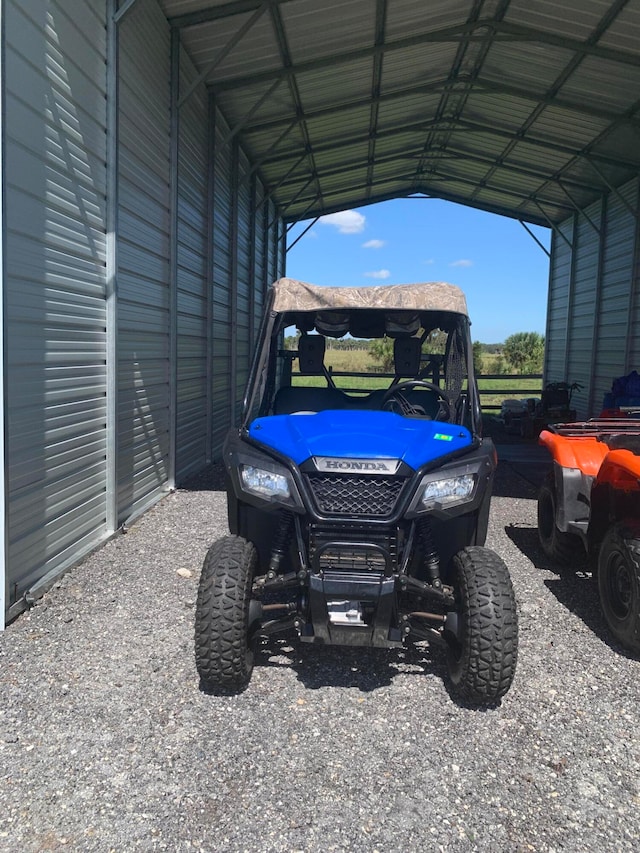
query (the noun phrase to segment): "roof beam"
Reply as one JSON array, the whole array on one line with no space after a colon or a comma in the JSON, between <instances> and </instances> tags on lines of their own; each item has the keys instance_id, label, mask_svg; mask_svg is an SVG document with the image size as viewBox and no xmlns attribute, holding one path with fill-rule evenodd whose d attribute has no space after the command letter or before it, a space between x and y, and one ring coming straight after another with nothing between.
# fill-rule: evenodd
<instances>
[{"instance_id":1,"label":"roof beam","mask_svg":"<svg viewBox=\"0 0 640 853\"><path fill-rule=\"evenodd\" d=\"M227 57L250 30L263 14L266 10L266 5L261 4L259 8L255 10L253 15L244 22L211 62L205 67L191 84L187 91L178 99L178 109L186 102L201 83L205 81L208 75Z\"/></svg>"},{"instance_id":2,"label":"roof beam","mask_svg":"<svg viewBox=\"0 0 640 853\"><path fill-rule=\"evenodd\" d=\"M625 51L604 47L540 30L506 23L490 18L448 27L371 46L311 60L275 70L230 79L213 84L216 91L242 88L271 80L283 75L290 76L369 58L378 54L434 43L486 41L486 33L477 31L488 30L493 32L495 41L543 43L563 48L579 55L589 55L640 68L640 53Z\"/></svg>"},{"instance_id":3,"label":"roof beam","mask_svg":"<svg viewBox=\"0 0 640 853\"><path fill-rule=\"evenodd\" d=\"M277 2L269 5L269 10L283 67L286 71L292 67L292 62L284 25ZM313 148L306 124L302 122L299 128L303 138L304 148L310 162L312 175L316 182L316 196L322 199L322 188L317 178L317 170L314 157ZM300 94L295 76L291 75L288 79L289 88L296 114L302 113L302 108Z\"/></svg>"},{"instance_id":4,"label":"roof beam","mask_svg":"<svg viewBox=\"0 0 640 853\"><path fill-rule=\"evenodd\" d=\"M471 80L475 81L478 77L492 43L491 37L493 30L487 30L484 41L472 52L470 40L466 38L459 46L448 76L453 84L457 78L465 62L474 64L470 73ZM462 115L472 90L468 87L460 93L449 90L444 91L434 115L437 119L447 115ZM510 0L500 0L496 6L493 18L494 25L501 22L509 6ZM470 24L478 18L483 5L482 0L476 0L472 7L468 20ZM424 145L425 153L431 149L435 140L436 131L432 129L427 135ZM448 145L452 130L444 129L444 148ZM417 164L415 180L419 180L419 174L422 169L422 161Z\"/></svg>"},{"instance_id":5,"label":"roof beam","mask_svg":"<svg viewBox=\"0 0 640 853\"><path fill-rule=\"evenodd\" d=\"M235 2L230 2L216 6L212 6L193 12L168 18L169 26L180 29L198 25L256 11L261 6L266 5L265 0L235 0ZM291 2L291 0L270 0L277 4Z\"/></svg>"},{"instance_id":6,"label":"roof beam","mask_svg":"<svg viewBox=\"0 0 640 853\"><path fill-rule=\"evenodd\" d=\"M499 128L494 125L483 125L479 123L450 118L444 118L439 121L429 120L397 126L391 129L378 132L377 139L388 139L407 133L422 133L432 127L454 125L454 132L476 132L524 143L538 148L573 157L581 153L576 148L514 131ZM359 144L366 145L368 140L362 133L324 144L317 144L313 149L319 154L342 149L347 146ZM633 170L640 168L640 160L633 162L621 160L617 157L611 157L590 151L588 155L598 162ZM265 162L266 166L288 161L297 155L299 148L269 159Z\"/></svg>"},{"instance_id":7,"label":"roof beam","mask_svg":"<svg viewBox=\"0 0 640 853\"><path fill-rule=\"evenodd\" d=\"M629 0L614 0L601 18L584 43L592 48L606 32L622 9L627 4ZM585 54L575 52L547 90L547 98L552 102L573 74L583 62ZM549 101L539 101L519 129L520 135L526 135L548 105ZM507 145L503 152L503 157L508 157L517 144L515 140ZM495 166L488 170L485 179L490 180L495 170ZM584 148L588 148L595 144L593 140Z\"/></svg>"},{"instance_id":8,"label":"roof beam","mask_svg":"<svg viewBox=\"0 0 640 853\"><path fill-rule=\"evenodd\" d=\"M474 29L490 26L490 20L473 24L462 24L399 39L379 45L375 45L307 61L288 67L242 77L235 77L212 84L215 91L224 91L242 88L267 81L283 75L296 75L364 59L368 59L380 53L396 51L431 43L454 42L471 35ZM479 37L484 39L484 35Z\"/></svg>"},{"instance_id":9,"label":"roof beam","mask_svg":"<svg viewBox=\"0 0 640 853\"><path fill-rule=\"evenodd\" d=\"M391 183L406 183L407 192L415 192L419 191L440 195L439 190L433 190L434 185L441 181L451 181L456 183L475 187L478 182L455 175L442 174L429 176L431 181L418 181L418 186L414 186L415 172L411 171L405 175L397 175L374 182L374 187L379 187ZM573 210L572 206L563 203L555 199L541 198L536 195L513 191L500 186L483 185L483 189L497 192L504 196L509 196L522 202L530 202L534 204L545 204L552 207ZM363 191L366 187L366 183L351 185L347 193L344 189L337 190L325 194L326 198L339 194L344 196L355 191ZM297 200L300 205L305 205L314 200L310 197L300 198L304 189L297 194ZM511 216L515 218L522 218L520 213L514 213L512 208ZM295 218L295 213L289 218ZM288 206L292 206L292 201ZM317 213L317 208L313 213Z\"/></svg>"},{"instance_id":10,"label":"roof beam","mask_svg":"<svg viewBox=\"0 0 640 853\"><path fill-rule=\"evenodd\" d=\"M640 67L640 54L636 52L623 51L618 49L598 45L554 33L516 25L508 22L502 21L494 27L496 42L506 41L510 42L517 41L535 42L562 48L576 54L592 56L623 64ZM624 6L628 0L624 0Z\"/></svg>"},{"instance_id":11,"label":"roof beam","mask_svg":"<svg viewBox=\"0 0 640 853\"><path fill-rule=\"evenodd\" d=\"M414 149L408 149L404 145L396 151L385 155L376 159L374 166L416 159L423 159L428 161L430 157L437 161L444 160L451 160L459 162L468 162L485 166L495 166L495 160L488 156L484 157L462 147L453 148L450 143L446 149L424 153L422 143L416 145ZM516 162L508 163L498 163L498 168L511 173L539 180L550 180L547 172L533 169L526 164ZM317 175L322 180L344 174L348 174L357 168L364 168L365 164L360 158L347 161L341 160L340 166L323 170L319 169ZM579 191L594 193L600 193L606 190L606 185L597 186L568 177L562 177L562 183ZM297 180L285 181L280 185L284 189L297 185L301 176ZM549 182L560 184L560 178L553 177Z\"/></svg>"},{"instance_id":12,"label":"roof beam","mask_svg":"<svg viewBox=\"0 0 640 853\"><path fill-rule=\"evenodd\" d=\"M381 90L384 53L378 53L374 56L373 66L369 126L369 138L367 164L367 183L371 184L373 180L373 172L376 155L376 136L378 127L379 107L379 101ZM384 45L387 11L387 0L376 0L375 46ZM367 190L366 196L370 194Z\"/></svg>"},{"instance_id":13,"label":"roof beam","mask_svg":"<svg viewBox=\"0 0 640 853\"><path fill-rule=\"evenodd\" d=\"M546 227L554 227L552 222L542 211L542 215L529 214L524 218L521 213L515 214L512 209L494 203L480 204L468 201L465 196L440 190L431 190L427 185L416 191L410 187L400 191L380 192L363 201L355 197L349 198L346 193L341 192L342 197L341 201L326 204L314 211L312 215L325 215L344 210L354 204L361 207L402 198L415 198L415 192L424 193L426 197L417 200L440 199L515 219L519 221L523 219L534 224ZM284 218L285 222L292 221L297 218L295 214ZM337 192L330 195L338 195Z\"/></svg>"},{"instance_id":14,"label":"roof beam","mask_svg":"<svg viewBox=\"0 0 640 853\"><path fill-rule=\"evenodd\" d=\"M479 80L473 83L468 75L460 75L453 85L459 87L471 87L470 95L487 93L512 97L527 101L540 102L609 122L620 118L616 113L567 99L553 97L547 94L507 84L484 80ZM296 116L289 115L248 125L244 129L244 135L257 134L306 121L312 121L326 117L333 117L341 113L371 106L373 101L370 97L366 97L347 102L339 103L333 106L307 110ZM406 98L437 93L452 85L448 78L430 83L380 95L375 98L375 103L380 106ZM626 120L629 124L640 125L640 120L628 115Z\"/></svg>"}]
</instances>

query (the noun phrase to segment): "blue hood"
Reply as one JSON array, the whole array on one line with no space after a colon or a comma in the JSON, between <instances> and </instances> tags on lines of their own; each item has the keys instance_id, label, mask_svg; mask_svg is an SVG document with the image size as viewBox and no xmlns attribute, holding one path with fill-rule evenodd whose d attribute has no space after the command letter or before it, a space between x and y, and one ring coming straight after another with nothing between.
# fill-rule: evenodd
<instances>
[{"instance_id":1,"label":"blue hood","mask_svg":"<svg viewBox=\"0 0 640 853\"><path fill-rule=\"evenodd\" d=\"M472 436L465 427L417 418L406 418L391 412L371 411L329 410L316 413L280 415L258 418L249 427L249 437L289 458L298 466L312 456L379 459L387 458L400 459L414 469L472 444Z\"/></svg>"}]
</instances>

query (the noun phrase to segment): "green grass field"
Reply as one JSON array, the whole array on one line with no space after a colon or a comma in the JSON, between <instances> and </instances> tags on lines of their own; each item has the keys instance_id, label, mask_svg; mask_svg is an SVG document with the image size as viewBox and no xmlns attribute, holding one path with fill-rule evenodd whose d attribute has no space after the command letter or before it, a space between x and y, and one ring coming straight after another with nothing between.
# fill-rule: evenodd
<instances>
[{"instance_id":1,"label":"green grass field","mask_svg":"<svg viewBox=\"0 0 640 853\"><path fill-rule=\"evenodd\" d=\"M503 399L509 398L540 397L542 385L542 377L528 378L505 374L497 378L486 378L480 374L478 384L481 393L481 401L483 408L491 406L499 407ZM327 349L325 360L327 368L337 373L346 372L364 373L369 372L381 372L380 367L366 350L337 350ZM334 376L334 380L338 388L349 389L370 390L389 387L390 378L382 376L378 377L352 377ZM322 387L327 384L323 377L311 376L300 376L297 370L297 362L294 362L292 380L293 385L309 387ZM486 366L489 370L494 366L492 356L485 356Z\"/></svg>"},{"instance_id":2,"label":"green grass field","mask_svg":"<svg viewBox=\"0 0 640 853\"><path fill-rule=\"evenodd\" d=\"M480 400L483 408L492 411L500 407L503 400L512 397L519 399L523 397L539 397L542 389L542 377L538 376L531 378L505 374L504 376L478 377L478 387L480 391ZM336 373L358 373L381 372L380 367L366 350L337 350L327 349L325 360L326 367ZM388 376L334 376L334 380L338 388L370 391L376 388L387 388L391 380ZM303 385L307 387L320 388L327 384L323 376L302 376L298 373L297 362L293 364L292 385ZM490 356L487 360L489 370L493 366Z\"/></svg>"}]
</instances>

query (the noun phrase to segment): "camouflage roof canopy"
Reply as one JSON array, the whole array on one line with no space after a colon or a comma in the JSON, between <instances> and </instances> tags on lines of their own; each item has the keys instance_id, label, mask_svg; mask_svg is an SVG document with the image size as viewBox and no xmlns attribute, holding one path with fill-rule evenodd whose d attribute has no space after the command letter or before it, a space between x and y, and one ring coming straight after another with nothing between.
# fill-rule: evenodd
<instances>
[{"instance_id":1,"label":"camouflage roof canopy","mask_svg":"<svg viewBox=\"0 0 640 853\"><path fill-rule=\"evenodd\" d=\"M285 277L278 280L272 286L274 293L273 310L279 313L325 311L332 310L377 309L391 311L403 311L407 310L447 312L468 315L465 295L457 286L443 282L434 282L356 287L324 287Z\"/></svg>"}]
</instances>

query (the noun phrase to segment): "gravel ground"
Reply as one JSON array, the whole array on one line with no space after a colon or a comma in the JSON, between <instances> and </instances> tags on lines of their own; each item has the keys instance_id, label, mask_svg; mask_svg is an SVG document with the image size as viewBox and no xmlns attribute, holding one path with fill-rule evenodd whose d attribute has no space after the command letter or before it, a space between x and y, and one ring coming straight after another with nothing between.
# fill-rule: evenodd
<instances>
[{"instance_id":1,"label":"gravel ground","mask_svg":"<svg viewBox=\"0 0 640 853\"><path fill-rule=\"evenodd\" d=\"M199 567L209 542L226 531L224 495L210 474L165 499L130 529L68 573L50 593L0 635L0 851L404 851L422 848L446 851L638 851L640 843L639 663L620 652L603 626L592 581L581 571L560 575L549 568L538 548L535 527L535 486L546 463L535 454L531 463L516 445L505 448L496 484L489 542L511 568L520 610L520 655L516 681L500 706L480 713L454 703L444 687L444 655L438 647L396 652L298 647L274 639L263 646L249 689L238 697L218 697L199 692L191 643Z\"/></svg>"}]
</instances>

